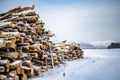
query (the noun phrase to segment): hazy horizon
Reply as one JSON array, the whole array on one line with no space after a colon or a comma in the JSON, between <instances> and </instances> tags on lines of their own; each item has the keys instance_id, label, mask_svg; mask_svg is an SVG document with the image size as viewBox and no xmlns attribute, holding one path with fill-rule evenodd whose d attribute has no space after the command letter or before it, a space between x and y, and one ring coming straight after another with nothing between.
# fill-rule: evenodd
<instances>
[{"instance_id":1,"label":"hazy horizon","mask_svg":"<svg viewBox=\"0 0 120 80\"><path fill-rule=\"evenodd\" d=\"M65 40L79 42L87 42L102 41L111 40L116 41L120 41L120 19L120 1L118 0L50 0L52 1L46 0L14 0L10 1L6 0L1 0L0 3L1 7L0 8L0 12L3 12L7 10L15 7L21 5L19 6L24 6L33 4L36 5L35 11L41 16L40 20L43 20L45 23L45 28L49 29L56 35L54 38L54 40L61 41Z\"/></svg>"}]
</instances>

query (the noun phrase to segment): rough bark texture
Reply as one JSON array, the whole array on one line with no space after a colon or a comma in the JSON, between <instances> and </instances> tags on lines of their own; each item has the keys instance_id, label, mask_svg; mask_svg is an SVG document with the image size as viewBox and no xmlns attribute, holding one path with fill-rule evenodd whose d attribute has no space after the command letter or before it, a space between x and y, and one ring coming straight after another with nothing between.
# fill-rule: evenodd
<instances>
[{"instance_id":1,"label":"rough bark texture","mask_svg":"<svg viewBox=\"0 0 120 80\"><path fill-rule=\"evenodd\" d=\"M50 30L46 30L44 27L44 23L45 24L42 20L37 20L39 19L39 15L36 12L32 11L35 7L33 4L32 6L28 6L24 7L19 6L15 8L9 10L0 14L0 75L0 80L27 80L27 79L35 76L41 74L39 73L44 72L46 71L54 65L52 64L56 65L60 64L63 60L67 60L81 58L83 57L83 52L76 43L55 43L53 46L53 42L49 40L53 35ZM32 10L28 12L27 10Z\"/></svg>"}]
</instances>

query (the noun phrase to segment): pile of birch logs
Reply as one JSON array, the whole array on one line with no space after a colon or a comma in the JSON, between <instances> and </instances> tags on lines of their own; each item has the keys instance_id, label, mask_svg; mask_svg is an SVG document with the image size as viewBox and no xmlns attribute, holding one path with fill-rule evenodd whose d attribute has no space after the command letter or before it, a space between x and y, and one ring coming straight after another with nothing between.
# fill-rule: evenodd
<instances>
[{"instance_id":1,"label":"pile of birch logs","mask_svg":"<svg viewBox=\"0 0 120 80\"><path fill-rule=\"evenodd\" d=\"M50 37L52 37L52 35L50 31L49 30L45 30L44 26L44 22L39 20L39 15L35 12L33 10L35 6L33 4L32 6L28 6L24 7L19 6L15 8L9 10L5 12L0 14L0 80L28 80L26 79L35 76L33 75L38 75L42 72L47 71L47 65L48 58L51 58L48 56L48 52L50 55L50 49L49 49L51 44Z\"/></svg>"},{"instance_id":2,"label":"pile of birch logs","mask_svg":"<svg viewBox=\"0 0 120 80\"><path fill-rule=\"evenodd\" d=\"M54 53L56 53L58 62L62 62L68 60L72 60L80 58L83 58L83 53L84 53L80 47L80 44L78 44L74 42L63 42L65 41L54 44L53 54Z\"/></svg>"},{"instance_id":3,"label":"pile of birch logs","mask_svg":"<svg viewBox=\"0 0 120 80\"><path fill-rule=\"evenodd\" d=\"M26 80L40 74L42 72L43 72L47 71L49 67L53 66L53 64L56 65L60 64L62 60L68 60L72 59L81 58L83 57L83 51L78 47L80 46L74 43L59 43L53 44L51 40L50 42L50 38L54 35L51 34L51 31L45 29L44 26L44 22L41 20L37 20L39 19L39 15L34 11L32 10L36 7L33 5L30 6L23 7L19 6L14 8L0 14L0 80Z\"/></svg>"}]
</instances>

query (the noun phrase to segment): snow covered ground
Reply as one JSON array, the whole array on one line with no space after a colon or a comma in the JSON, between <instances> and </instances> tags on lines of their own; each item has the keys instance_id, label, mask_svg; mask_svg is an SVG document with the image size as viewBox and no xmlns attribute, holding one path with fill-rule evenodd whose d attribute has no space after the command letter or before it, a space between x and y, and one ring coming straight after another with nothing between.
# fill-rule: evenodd
<instances>
[{"instance_id":1,"label":"snow covered ground","mask_svg":"<svg viewBox=\"0 0 120 80\"><path fill-rule=\"evenodd\" d=\"M120 80L120 49L102 49L104 50L98 49L88 49L84 50L84 59L80 59L71 61L67 61L65 64L61 64L61 65L55 67L54 69L50 69L48 72L44 73L37 77L32 79L33 80Z\"/></svg>"}]
</instances>

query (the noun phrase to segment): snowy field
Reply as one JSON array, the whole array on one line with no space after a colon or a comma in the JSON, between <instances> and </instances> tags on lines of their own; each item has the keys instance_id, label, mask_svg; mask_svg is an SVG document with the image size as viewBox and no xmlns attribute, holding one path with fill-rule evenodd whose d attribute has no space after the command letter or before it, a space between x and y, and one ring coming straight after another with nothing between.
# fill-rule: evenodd
<instances>
[{"instance_id":1,"label":"snowy field","mask_svg":"<svg viewBox=\"0 0 120 80\"><path fill-rule=\"evenodd\" d=\"M88 49L84 50L84 59L75 60L71 61L68 61L64 64L57 66L53 69L49 70L48 72L44 73L37 77L32 79L33 80L120 80L120 49L102 49L104 50L97 49L91 50L93 49Z\"/></svg>"}]
</instances>

